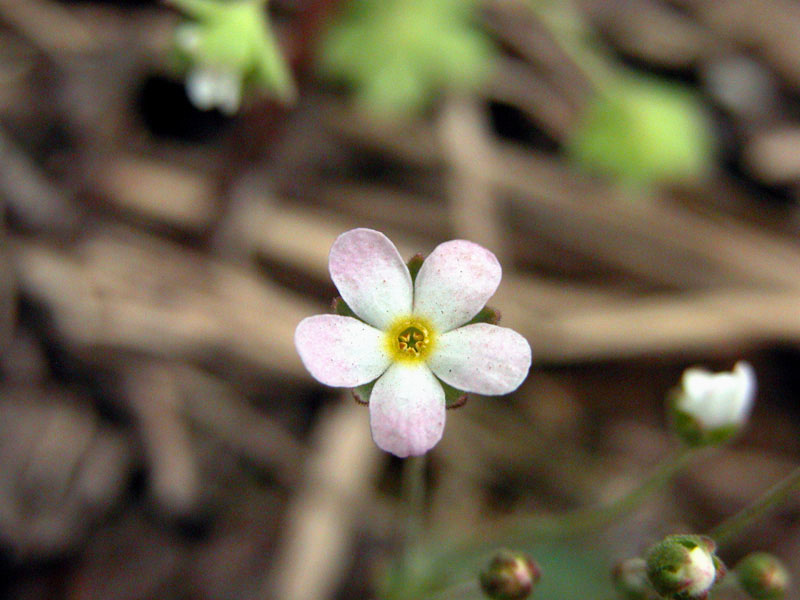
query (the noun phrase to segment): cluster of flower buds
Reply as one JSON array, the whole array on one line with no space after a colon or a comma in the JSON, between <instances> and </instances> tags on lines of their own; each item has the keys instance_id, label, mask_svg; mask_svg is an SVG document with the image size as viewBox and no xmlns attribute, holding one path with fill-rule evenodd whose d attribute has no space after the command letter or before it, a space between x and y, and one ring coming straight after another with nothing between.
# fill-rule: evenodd
<instances>
[{"instance_id":1,"label":"cluster of flower buds","mask_svg":"<svg viewBox=\"0 0 800 600\"><path fill-rule=\"evenodd\" d=\"M541 572L535 561L525 554L505 549L501 549L493 556L486 570L480 574L480 581L481 587L487 596L493 600L522 600L528 597L541 576Z\"/></svg>"},{"instance_id":2,"label":"cluster of flower buds","mask_svg":"<svg viewBox=\"0 0 800 600\"><path fill-rule=\"evenodd\" d=\"M619 563L612 572L613 582L620 598L627 600L657 600L661 598L676 600L705 600L711 591L725 577L727 569L715 553L716 545L712 539L698 535L671 535L651 547L642 558L632 558ZM775 557L766 553L759 552L748 555L740 561L725 582L726 586L737 586L753 600L782 600L789 585L789 575L783 564Z\"/></svg>"},{"instance_id":3,"label":"cluster of flower buds","mask_svg":"<svg viewBox=\"0 0 800 600\"><path fill-rule=\"evenodd\" d=\"M692 446L697 446L721 443L728 440L741 430L748 418L752 408L756 388L755 373L748 363L741 361L734 366L733 372L712 373L700 368L691 368L686 370L683 375L680 388L673 392L670 404L670 416L675 431L684 442Z\"/></svg>"}]
</instances>

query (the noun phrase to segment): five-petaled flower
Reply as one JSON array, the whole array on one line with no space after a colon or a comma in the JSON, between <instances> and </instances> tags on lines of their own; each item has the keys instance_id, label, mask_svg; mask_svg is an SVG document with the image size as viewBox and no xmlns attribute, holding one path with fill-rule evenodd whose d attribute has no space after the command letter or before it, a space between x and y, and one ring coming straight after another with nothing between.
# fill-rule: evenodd
<instances>
[{"instance_id":1,"label":"five-petaled flower","mask_svg":"<svg viewBox=\"0 0 800 600\"><path fill-rule=\"evenodd\" d=\"M400 457L424 454L441 439L445 421L445 392L440 381L463 391L489 395L506 394L516 389L526 377L531 363L530 345L515 331L487 323L469 323L481 310L500 284L502 270L494 254L473 242L458 240L441 243L423 262L414 280L393 243L383 233L363 228L345 232L334 243L329 256L329 272L342 297L357 318L338 315L318 315L304 319L296 328L295 343L304 365L315 378L328 386L353 388L375 382L368 399L373 440L379 447Z\"/></svg>"}]
</instances>

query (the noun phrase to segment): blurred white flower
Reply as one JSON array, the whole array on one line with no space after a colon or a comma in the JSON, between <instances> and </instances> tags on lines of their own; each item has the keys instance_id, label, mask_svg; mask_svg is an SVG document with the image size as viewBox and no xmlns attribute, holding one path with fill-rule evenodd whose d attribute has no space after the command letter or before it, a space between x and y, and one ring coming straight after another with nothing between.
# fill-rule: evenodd
<instances>
[{"instance_id":1,"label":"blurred white flower","mask_svg":"<svg viewBox=\"0 0 800 600\"><path fill-rule=\"evenodd\" d=\"M747 362L739 361L731 372L712 373L702 368L690 368L685 371L682 378L682 385L678 392L673 407L677 430L687 442L694 444L719 442L729 438L745 424L752 409L756 388L755 372Z\"/></svg>"},{"instance_id":2,"label":"blurred white flower","mask_svg":"<svg viewBox=\"0 0 800 600\"><path fill-rule=\"evenodd\" d=\"M230 116L236 113L239 108L241 101L242 83L240 74L234 71L229 71L204 67L195 67L188 72L186 79L187 94L191 102L198 108L202 110L218 109L225 114Z\"/></svg>"}]
</instances>

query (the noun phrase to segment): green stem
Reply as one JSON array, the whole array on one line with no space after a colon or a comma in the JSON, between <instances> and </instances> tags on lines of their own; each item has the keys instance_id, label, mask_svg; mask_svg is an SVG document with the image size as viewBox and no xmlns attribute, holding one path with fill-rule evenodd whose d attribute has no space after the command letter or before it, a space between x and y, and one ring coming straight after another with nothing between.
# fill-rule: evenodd
<instances>
[{"instance_id":1,"label":"green stem","mask_svg":"<svg viewBox=\"0 0 800 600\"><path fill-rule=\"evenodd\" d=\"M600 529L638 508L646 499L666 485L673 476L683 468L704 449L682 446L662 460L653 473L637 487L622 497L605 506L581 508L559 516L534 516L523 519L511 517L506 523L495 524L489 529L482 529L448 549L441 549L438 553L433 547L427 552L428 556L439 555L431 564L434 573L437 565L461 562L467 554L477 558L500 545L507 546L526 546L533 542L538 541L576 536Z\"/></svg>"},{"instance_id":2,"label":"green stem","mask_svg":"<svg viewBox=\"0 0 800 600\"><path fill-rule=\"evenodd\" d=\"M470 597L481 597L481 589L476 576L474 578L458 583L434 593L430 595L425 596L425 600L463 600Z\"/></svg>"},{"instance_id":3,"label":"green stem","mask_svg":"<svg viewBox=\"0 0 800 600\"><path fill-rule=\"evenodd\" d=\"M713 539L719 545L724 544L763 517L771 510L783 502L794 492L800 489L800 466L746 507L711 530L707 535Z\"/></svg>"},{"instance_id":4,"label":"green stem","mask_svg":"<svg viewBox=\"0 0 800 600\"><path fill-rule=\"evenodd\" d=\"M404 459L402 473L402 493L404 500L406 515L405 544L407 554L413 546L419 544L422 530L425 498L425 477L426 455Z\"/></svg>"},{"instance_id":5,"label":"green stem","mask_svg":"<svg viewBox=\"0 0 800 600\"><path fill-rule=\"evenodd\" d=\"M649 497L667 484L674 475L682 469L697 452L696 448L682 447L666 457L649 477L627 494L605 506L581 508L560 516L542 516L532 517L520 523L509 525L517 530L511 535L521 540L548 538L562 538L578 535L602 528L636 509Z\"/></svg>"}]
</instances>

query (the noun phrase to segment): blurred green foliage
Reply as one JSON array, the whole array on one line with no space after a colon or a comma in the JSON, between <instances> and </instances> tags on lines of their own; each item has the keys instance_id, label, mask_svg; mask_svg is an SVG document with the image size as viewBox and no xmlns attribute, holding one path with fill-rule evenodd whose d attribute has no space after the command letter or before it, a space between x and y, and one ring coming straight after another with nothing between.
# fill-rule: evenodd
<instances>
[{"instance_id":1,"label":"blurred green foliage","mask_svg":"<svg viewBox=\"0 0 800 600\"><path fill-rule=\"evenodd\" d=\"M578 126L567 143L567 154L586 170L616 177L632 183L643 184L655 181L685 181L699 178L710 169L713 158L713 140L709 121L698 98L691 90L678 84L661 80L655 77L628 73L612 80L607 80L601 91L591 99Z\"/></svg>"},{"instance_id":2,"label":"blurred green foliage","mask_svg":"<svg viewBox=\"0 0 800 600\"><path fill-rule=\"evenodd\" d=\"M412 112L422 109L444 89L474 90L484 81L490 70L495 50L488 38L475 26L473 17L478 2L471 0L354 0L347 2L341 15L324 37L319 52L319 68L325 77L348 84L353 88L358 102L371 112Z\"/></svg>"}]
</instances>

